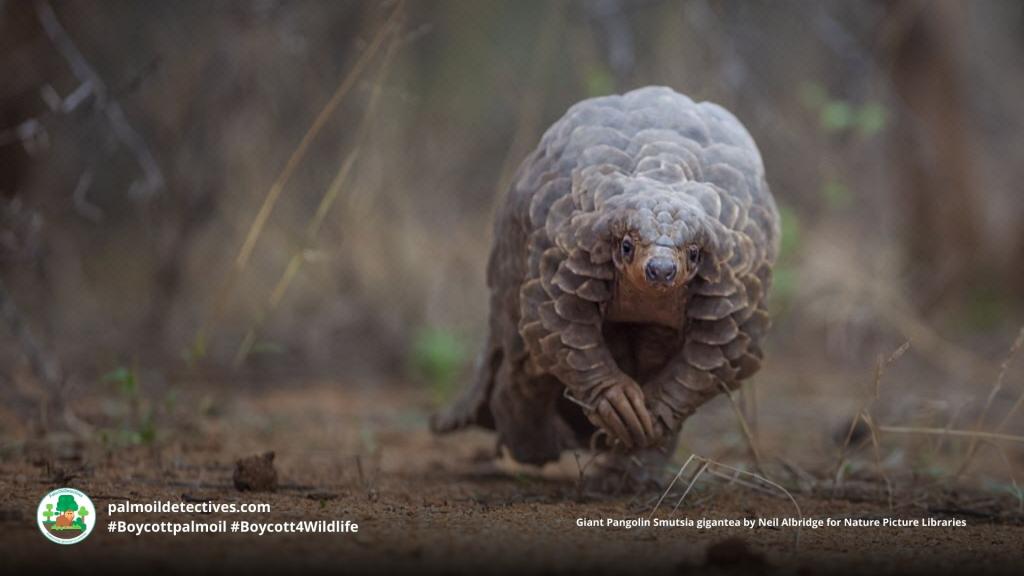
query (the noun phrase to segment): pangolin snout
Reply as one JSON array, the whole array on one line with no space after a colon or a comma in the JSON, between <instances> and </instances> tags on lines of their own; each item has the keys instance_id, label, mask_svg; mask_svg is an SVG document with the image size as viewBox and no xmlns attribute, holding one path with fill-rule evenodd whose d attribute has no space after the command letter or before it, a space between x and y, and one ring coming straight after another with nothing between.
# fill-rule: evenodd
<instances>
[{"instance_id":1,"label":"pangolin snout","mask_svg":"<svg viewBox=\"0 0 1024 576\"><path fill-rule=\"evenodd\" d=\"M672 259L664 257L653 257L647 261L644 269L646 278L650 282L656 284L670 284L674 281L678 271L677 263Z\"/></svg>"}]
</instances>

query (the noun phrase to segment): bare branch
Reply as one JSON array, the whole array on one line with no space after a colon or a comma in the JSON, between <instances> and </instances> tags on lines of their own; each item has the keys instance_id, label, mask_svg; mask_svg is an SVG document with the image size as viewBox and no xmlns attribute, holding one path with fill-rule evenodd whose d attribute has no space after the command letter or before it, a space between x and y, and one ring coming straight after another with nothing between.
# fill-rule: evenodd
<instances>
[{"instance_id":1,"label":"bare branch","mask_svg":"<svg viewBox=\"0 0 1024 576\"><path fill-rule=\"evenodd\" d=\"M44 32L69 65L73 74L82 84L62 102L61 111L65 113L72 111L91 93L94 97L94 107L105 116L117 140L132 152L143 174L143 179L132 184L129 190L129 195L138 199L145 199L162 191L165 185L165 179L152 153L140 135L129 123L120 104L108 97L108 91L105 84L74 43L61 24L49 3L45 0L37 0L35 4L37 15Z\"/></svg>"},{"instance_id":2,"label":"bare branch","mask_svg":"<svg viewBox=\"0 0 1024 576\"><path fill-rule=\"evenodd\" d=\"M28 360L34 373L47 387L51 393L59 389L63 381L63 376L59 364L54 357L45 351L38 343L2 280L0 280L0 313L12 334L20 345L22 352Z\"/></svg>"}]
</instances>

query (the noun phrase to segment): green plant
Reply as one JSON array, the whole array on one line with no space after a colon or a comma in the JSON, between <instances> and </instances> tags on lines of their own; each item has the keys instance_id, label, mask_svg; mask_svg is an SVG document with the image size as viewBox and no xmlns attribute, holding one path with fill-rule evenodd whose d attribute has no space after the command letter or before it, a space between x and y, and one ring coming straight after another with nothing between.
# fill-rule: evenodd
<instances>
[{"instance_id":1,"label":"green plant","mask_svg":"<svg viewBox=\"0 0 1024 576\"><path fill-rule=\"evenodd\" d=\"M124 444L150 444L156 440L157 432L155 421L155 411L141 396L137 369L119 366L103 376L102 381L114 384L125 406L124 416L120 430L116 431L113 436ZM101 438L105 444L111 440L111 435L104 430L101 434ZM169 394L169 402L173 402L172 390Z\"/></svg>"},{"instance_id":2,"label":"green plant","mask_svg":"<svg viewBox=\"0 0 1024 576\"><path fill-rule=\"evenodd\" d=\"M853 127L856 121L856 115L854 110L849 103L841 100L834 100L826 102L820 109L819 114L820 126L827 132L835 132L844 131Z\"/></svg>"},{"instance_id":3,"label":"green plant","mask_svg":"<svg viewBox=\"0 0 1024 576\"><path fill-rule=\"evenodd\" d=\"M137 380L135 370L123 366L119 366L103 376L102 381L116 384L121 395L129 397L137 395Z\"/></svg>"},{"instance_id":4,"label":"green plant","mask_svg":"<svg viewBox=\"0 0 1024 576\"><path fill-rule=\"evenodd\" d=\"M411 364L416 377L426 380L436 400L442 402L450 398L456 388L457 380L464 367L466 360L465 346L460 338L451 331L443 328L425 327L416 332L411 349Z\"/></svg>"},{"instance_id":5,"label":"green plant","mask_svg":"<svg viewBox=\"0 0 1024 576\"><path fill-rule=\"evenodd\" d=\"M206 357L207 351L205 334L201 331L197 333L192 345L182 350L182 359L189 368L195 367L198 363Z\"/></svg>"},{"instance_id":6,"label":"green plant","mask_svg":"<svg viewBox=\"0 0 1024 576\"><path fill-rule=\"evenodd\" d=\"M836 210L843 209L849 206L852 202L852 196L847 186L841 181L835 178L831 178L826 181L822 187L822 194L829 208Z\"/></svg>"},{"instance_id":7,"label":"green plant","mask_svg":"<svg viewBox=\"0 0 1024 576\"><path fill-rule=\"evenodd\" d=\"M887 123L887 112L883 106L874 102L869 102L862 106L858 113L857 127L862 137L870 137L882 131L885 127Z\"/></svg>"},{"instance_id":8,"label":"green plant","mask_svg":"<svg viewBox=\"0 0 1024 576\"><path fill-rule=\"evenodd\" d=\"M606 67L597 65L586 66L584 73L584 77L587 95L592 97L610 94L615 91L615 81L611 73Z\"/></svg>"},{"instance_id":9,"label":"green plant","mask_svg":"<svg viewBox=\"0 0 1024 576\"><path fill-rule=\"evenodd\" d=\"M769 296L769 306L775 314L786 308L796 289L796 255L800 244L801 226L799 217L795 211L787 205L780 203L779 207L781 226L780 253L773 272L772 289Z\"/></svg>"},{"instance_id":10,"label":"green plant","mask_svg":"<svg viewBox=\"0 0 1024 576\"><path fill-rule=\"evenodd\" d=\"M858 105L847 100L831 96L820 83L807 81L802 83L799 92L799 98L806 108L817 113L820 127L824 132L832 134L842 134L854 132L864 139L875 136L885 129L889 117L884 106L878 102L870 101Z\"/></svg>"},{"instance_id":11,"label":"green plant","mask_svg":"<svg viewBox=\"0 0 1024 576\"><path fill-rule=\"evenodd\" d=\"M781 235L779 260L788 260L794 257L800 244L801 228L801 224L799 216L789 205L780 203L779 209L781 224Z\"/></svg>"}]
</instances>

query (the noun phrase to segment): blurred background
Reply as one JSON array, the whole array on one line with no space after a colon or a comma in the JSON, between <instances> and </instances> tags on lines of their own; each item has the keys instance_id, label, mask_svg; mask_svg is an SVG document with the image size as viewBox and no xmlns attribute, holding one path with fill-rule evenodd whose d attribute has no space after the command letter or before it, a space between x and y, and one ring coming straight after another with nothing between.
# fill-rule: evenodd
<instances>
[{"instance_id":1,"label":"blurred background","mask_svg":"<svg viewBox=\"0 0 1024 576\"><path fill-rule=\"evenodd\" d=\"M775 318L766 367L742 403L757 430L800 433L805 420L826 439L874 395L876 361L910 340L908 353L890 364L873 409L879 421L914 427L1019 430L1023 371L1010 351L1024 318L1024 4L1014 2L836 1L773 2L644 0L336 2L269 0L210 2L0 0L0 304L0 384L5 434L47 426L39 408L67 396L134 394L151 403L185 381L235 391L324 380L340 388L407 387L442 401L463 383L487 322L484 270L491 238L491 217L516 166L567 107L582 99L656 83L730 108L757 140L783 217L784 239L771 302ZM728 403L716 400L706 413L727 421Z\"/></svg>"}]
</instances>

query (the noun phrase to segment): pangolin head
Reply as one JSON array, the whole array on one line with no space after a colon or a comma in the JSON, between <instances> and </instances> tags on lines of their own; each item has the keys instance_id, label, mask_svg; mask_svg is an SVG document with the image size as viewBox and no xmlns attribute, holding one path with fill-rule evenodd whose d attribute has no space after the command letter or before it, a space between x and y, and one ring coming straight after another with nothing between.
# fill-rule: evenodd
<instances>
[{"instance_id":1,"label":"pangolin head","mask_svg":"<svg viewBox=\"0 0 1024 576\"><path fill-rule=\"evenodd\" d=\"M676 290L693 280L705 259L713 254L713 220L708 217L702 205L693 197L680 193L676 188L681 185L702 185L694 182L668 184L649 178L629 176L620 179L621 193L605 198L599 209L603 214L601 227L618 277L636 290L663 293Z\"/></svg>"}]
</instances>

